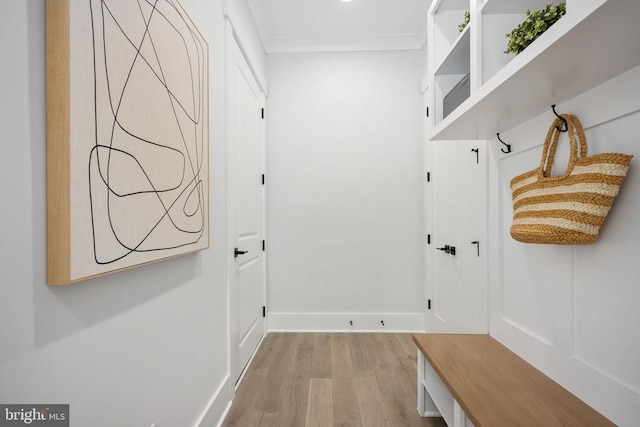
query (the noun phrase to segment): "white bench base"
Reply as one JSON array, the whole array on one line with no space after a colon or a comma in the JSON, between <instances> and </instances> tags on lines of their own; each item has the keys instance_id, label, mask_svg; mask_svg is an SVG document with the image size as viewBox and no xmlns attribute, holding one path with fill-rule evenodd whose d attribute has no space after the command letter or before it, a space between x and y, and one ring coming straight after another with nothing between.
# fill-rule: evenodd
<instances>
[{"instance_id":1,"label":"white bench base","mask_svg":"<svg viewBox=\"0 0 640 427\"><path fill-rule=\"evenodd\" d=\"M419 349L417 349L417 409L420 416L425 417L442 417L449 427L475 427L458 403Z\"/></svg>"}]
</instances>

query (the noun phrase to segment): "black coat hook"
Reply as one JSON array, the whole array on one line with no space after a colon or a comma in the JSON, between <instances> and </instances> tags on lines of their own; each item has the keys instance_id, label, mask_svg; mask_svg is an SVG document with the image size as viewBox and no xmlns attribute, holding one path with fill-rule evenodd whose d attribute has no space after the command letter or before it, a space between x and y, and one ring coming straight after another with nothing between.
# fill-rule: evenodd
<instances>
[{"instance_id":1,"label":"black coat hook","mask_svg":"<svg viewBox=\"0 0 640 427\"><path fill-rule=\"evenodd\" d=\"M504 148L501 148L501 152L507 154L512 152L511 147L511 145L504 142L500 137L500 133L497 133L497 138L502 144L506 146L507 149L506 152Z\"/></svg>"},{"instance_id":2,"label":"black coat hook","mask_svg":"<svg viewBox=\"0 0 640 427\"><path fill-rule=\"evenodd\" d=\"M557 130L561 132L567 132L568 130L568 124L566 119L558 114L555 109L556 105L554 104L552 105L551 106L552 110L556 117L557 117L563 121L563 125L561 127L557 126L556 127Z\"/></svg>"},{"instance_id":3,"label":"black coat hook","mask_svg":"<svg viewBox=\"0 0 640 427\"><path fill-rule=\"evenodd\" d=\"M477 256L480 257L480 242L478 241L474 241L470 243L473 245L478 245L476 246L477 248Z\"/></svg>"}]
</instances>

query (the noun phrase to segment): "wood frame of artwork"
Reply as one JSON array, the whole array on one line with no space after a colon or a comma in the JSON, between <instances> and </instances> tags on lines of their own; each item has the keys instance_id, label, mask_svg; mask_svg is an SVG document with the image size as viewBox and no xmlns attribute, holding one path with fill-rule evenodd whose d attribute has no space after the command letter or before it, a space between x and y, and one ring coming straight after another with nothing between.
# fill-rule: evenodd
<instances>
[{"instance_id":1,"label":"wood frame of artwork","mask_svg":"<svg viewBox=\"0 0 640 427\"><path fill-rule=\"evenodd\" d=\"M65 285L209 248L209 71L208 44L177 0L46 0L47 98L47 284Z\"/></svg>"}]
</instances>

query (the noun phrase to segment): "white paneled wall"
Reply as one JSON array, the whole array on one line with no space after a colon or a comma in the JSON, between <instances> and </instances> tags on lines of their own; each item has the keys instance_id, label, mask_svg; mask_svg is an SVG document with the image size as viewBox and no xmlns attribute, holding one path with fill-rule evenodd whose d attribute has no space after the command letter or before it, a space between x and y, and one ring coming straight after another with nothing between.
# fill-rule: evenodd
<instances>
[{"instance_id":1,"label":"white paneled wall","mask_svg":"<svg viewBox=\"0 0 640 427\"><path fill-rule=\"evenodd\" d=\"M502 154L497 141L492 141L494 159L490 173L492 249L490 291L490 329L492 335L616 423L623 426L637 426L640 419L640 311L636 303L640 300L640 282L635 264L640 257L640 190L640 102L636 94L640 93L640 66L559 106L558 111L577 115L585 126L590 153L619 152L635 155L630 171L596 243L588 246L570 246L525 244L514 241L509 234L512 215L512 208L509 181L514 176L537 167L540 161L542 144L548 128L554 117L551 111L502 133L501 137L512 146L514 153ZM566 146L556 159L556 171L565 170L568 156Z\"/></svg>"}]
</instances>

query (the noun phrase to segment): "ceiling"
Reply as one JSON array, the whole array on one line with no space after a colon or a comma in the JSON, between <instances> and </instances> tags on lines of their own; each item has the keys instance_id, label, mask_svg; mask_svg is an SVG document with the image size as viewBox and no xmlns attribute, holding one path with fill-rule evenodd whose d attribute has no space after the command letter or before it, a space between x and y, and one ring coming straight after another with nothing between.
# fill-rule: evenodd
<instances>
[{"instance_id":1,"label":"ceiling","mask_svg":"<svg viewBox=\"0 0 640 427\"><path fill-rule=\"evenodd\" d=\"M268 53L287 52L414 49L421 49L426 39L427 10L432 0L353 0L349 3L338 0L247 0L251 12L263 42L265 49Z\"/></svg>"}]
</instances>

